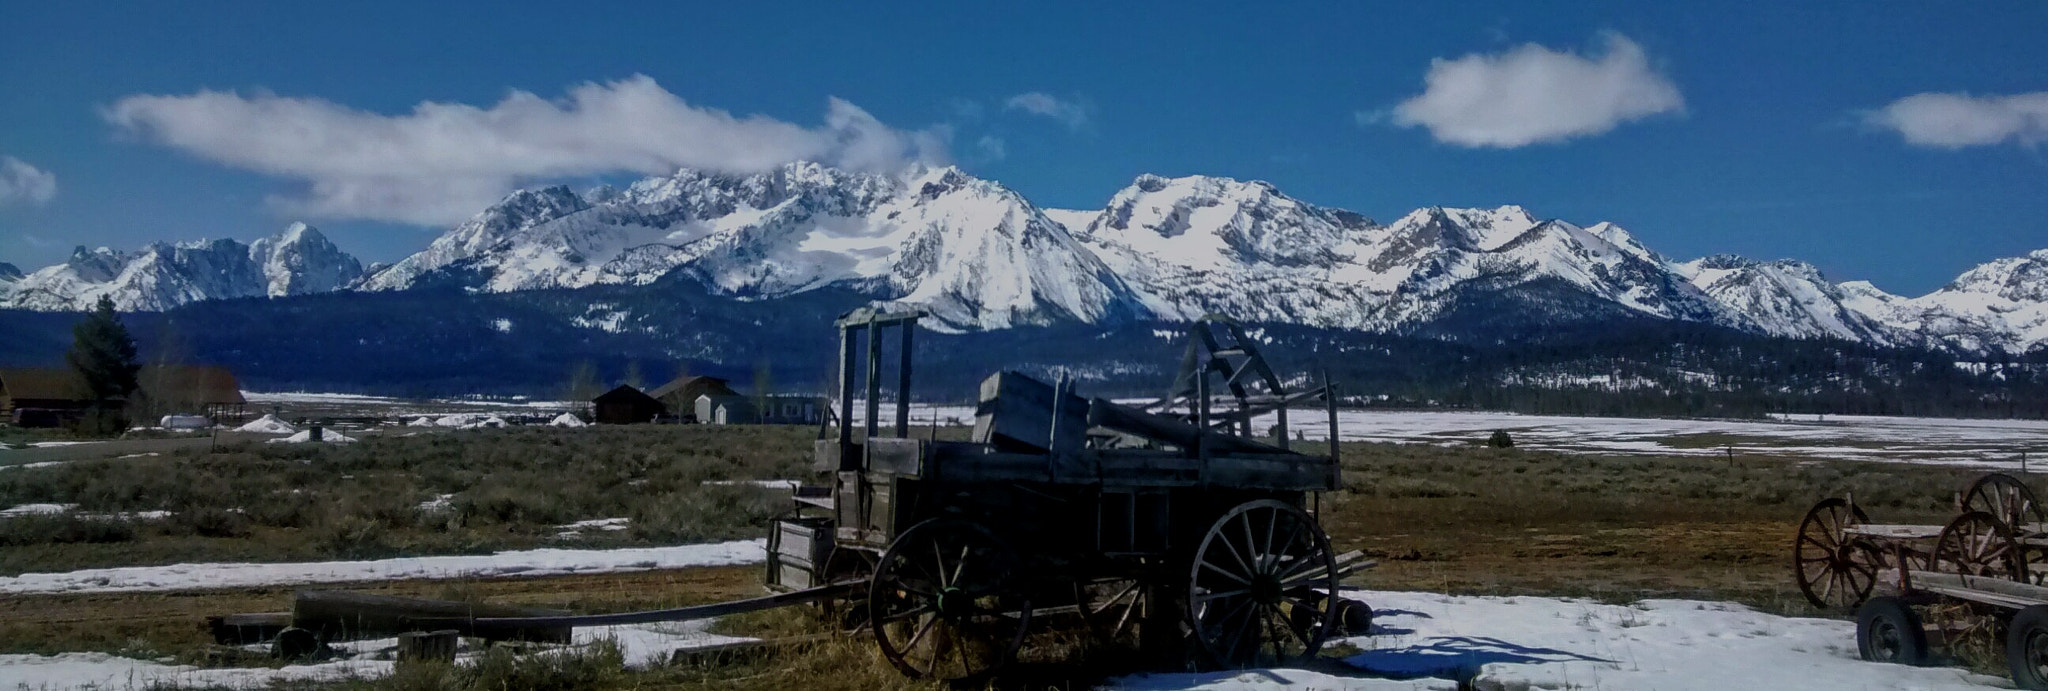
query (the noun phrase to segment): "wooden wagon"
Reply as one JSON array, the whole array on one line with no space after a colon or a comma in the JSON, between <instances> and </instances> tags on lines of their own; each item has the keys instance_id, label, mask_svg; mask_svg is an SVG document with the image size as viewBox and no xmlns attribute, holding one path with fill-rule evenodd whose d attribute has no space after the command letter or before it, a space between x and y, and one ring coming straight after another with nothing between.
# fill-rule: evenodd
<instances>
[{"instance_id":1,"label":"wooden wagon","mask_svg":"<svg viewBox=\"0 0 2048 691\"><path fill-rule=\"evenodd\" d=\"M802 511L775 524L770 541L769 583L793 591L832 583L865 582L865 625L888 660L910 677L979 678L1013 658L1037 615L1078 615L1094 636L1166 654L1193 652L1222 667L1275 664L1315 653L1332 633L1368 626L1369 609L1336 596L1340 576L1363 565L1354 554L1335 554L1317 519L1320 493L1340 488L1336 444L1323 456L1290 449L1289 406L1320 402L1333 440L1338 438L1333 387L1289 392L1240 325L1213 317L1192 324L1182 366L1168 394L1146 406L1079 396L1070 380L1049 383L1015 372L996 373L982 382L972 441L943 441L912 436L908 405L916 313L859 312L840 319L840 424L817 443L814 469L831 476L832 486L798 490ZM879 426L884 334L892 328L898 340L893 429ZM866 343L866 397L856 400L857 345ZM1271 414L1276 425L1253 431L1253 419ZM863 402L864 420L857 435L853 412Z\"/></svg>"},{"instance_id":2,"label":"wooden wagon","mask_svg":"<svg viewBox=\"0 0 2048 691\"><path fill-rule=\"evenodd\" d=\"M2048 514L2027 485L2011 475L1991 473L1973 482L1957 499L1957 515L1945 525L1876 524L1849 498L1827 498L1809 510L1799 529L1794 548L1794 572L1801 591L1815 607L1856 611L1858 648L1863 659L1914 665L1929 663L1932 650L1985 627L2002 637L2009 671L2020 689L2048 689Z\"/></svg>"}]
</instances>

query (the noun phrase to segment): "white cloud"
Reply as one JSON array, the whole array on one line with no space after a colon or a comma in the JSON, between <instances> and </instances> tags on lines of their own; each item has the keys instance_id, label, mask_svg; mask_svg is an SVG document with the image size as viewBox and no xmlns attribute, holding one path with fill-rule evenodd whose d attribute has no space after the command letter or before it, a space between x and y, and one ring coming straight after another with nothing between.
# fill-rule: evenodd
<instances>
[{"instance_id":1,"label":"white cloud","mask_svg":"<svg viewBox=\"0 0 2048 691\"><path fill-rule=\"evenodd\" d=\"M1684 101L1676 85L1652 68L1642 47L1618 33L1603 34L1604 53L1594 58L1530 43L1500 54L1471 54L1453 59L1434 59L1425 78L1425 92L1396 105L1387 121L1405 127L1425 126L1437 140L1459 146L1509 148L1605 133L1622 123L1664 113L1684 113ZM1368 113L1357 116L1361 124L1378 121Z\"/></svg>"},{"instance_id":2,"label":"white cloud","mask_svg":"<svg viewBox=\"0 0 2048 691\"><path fill-rule=\"evenodd\" d=\"M37 168L11 156L0 155L0 207L15 205L41 205L51 200L57 194L57 184L55 175Z\"/></svg>"},{"instance_id":3,"label":"white cloud","mask_svg":"<svg viewBox=\"0 0 2048 691\"><path fill-rule=\"evenodd\" d=\"M1090 119L1089 106L1083 101L1062 99L1043 92L1030 92L1013 96L1005 101L1004 109L1020 111L1053 119L1066 125L1071 129L1079 130L1087 125Z\"/></svg>"},{"instance_id":4,"label":"white cloud","mask_svg":"<svg viewBox=\"0 0 2048 691\"><path fill-rule=\"evenodd\" d=\"M1908 144L1952 149L1973 146L1997 145L2010 141L2029 146L2048 140L2048 91L2021 94L1979 96L1957 93L1922 93L1899 99L1881 109L1863 114L1865 124L1897 132Z\"/></svg>"},{"instance_id":5,"label":"white cloud","mask_svg":"<svg viewBox=\"0 0 2048 691\"><path fill-rule=\"evenodd\" d=\"M789 161L808 160L858 169L886 170L912 162L944 162L947 130L904 131L889 127L850 102L830 98L822 126L807 127L757 115L745 117L690 104L640 74L617 82L579 84L557 101L516 90L488 109L460 103L421 102L405 115L387 115L354 109L322 99L212 91L183 95L133 95L104 108L103 117L119 130L220 164L306 182L303 196L272 200L295 213L324 217L372 219L431 225L458 223L518 186L541 180L622 172L663 175L683 166L738 173L757 172Z\"/></svg>"}]
</instances>

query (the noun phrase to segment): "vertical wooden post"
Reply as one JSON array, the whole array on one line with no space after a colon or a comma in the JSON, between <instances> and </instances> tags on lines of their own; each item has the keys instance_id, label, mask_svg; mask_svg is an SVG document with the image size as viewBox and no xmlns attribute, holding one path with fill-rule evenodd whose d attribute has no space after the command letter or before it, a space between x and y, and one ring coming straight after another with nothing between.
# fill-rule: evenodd
<instances>
[{"instance_id":1,"label":"vertical wooden post","mask_svg":"<svg viewBox=\"0 0 2048 691\"><path fill-rule=\"evenodd\" d=\"M1329 454L1333 471L1340 466L1340 440L1337 407L1338 389L1325 370L1322 377L1325 383L1325 397L1328 415L1329 433Z\"/></svg>"},{"instance_id":2,"label":"vertical wooden post","mask_svg":"<svg viewBox=\"0 0 2048 691\"><path fill-rule=\"evenodd\" d=\"M1289 443L1288 434L1289 430L1288 413L1288 406L1282 405L1276 410L1277 416L1277 423L1275 431L1276 445L1283 450L1289 450ZM1284 400L1286 395L1275 392Z\"/></svg>"},{"instance_id":3,"label":"vertical wooden post","mask_svg":"<svg viewBox=\"0 0 2048 691\"><path fill-rule=\"evenodd\" d=\"M1205 461L1208 457L1208 446L1206 440L1210 418L1210 394L1208 370L1206 365L1198 371L1195 389L1197 400L1195 408L1196 420L1195 450L1197 458ZM1202 472L1206 475L1207 466L1205 462L1202 466Z\"/></svg>"},{"instance_id":4,"label":"vertical wooden post","mask_svg":"<svg viewBox=\"0 0 2048 691\"><path fill-rule=\"evenodd\" d=\"M880 378L881 355L880 326L870 318L867 327L868 334L867 343L867 376L865 418L865 438L871 439L875 437L877 432L879 412Z\"/></svg>"},{"instance_id":5,"label":"vertical wooden post","mask_svg":"<svg viewBox=\"0 0 2048 691\"><path fill-rule=\"evenodd\" d=\"M841 324L839 380L840 388L840 404L838 410L839 440L842 454L846 452L851 443L853 416L854 371L856 366L853 341L853 328L849 325Z\"/></svg>"},{"instance_id":6,"label":"vertical wooden post","mask_svg":"<svg viewBox=\"0 0 2048 691\"><path fill-rule=\"evenodd\" d=\"M901 334L896 410L896 438L908 438L910 421L909 412L911 396L913 335L915 319L909 318L898 323Z\"/></svg>"}]
</instances>

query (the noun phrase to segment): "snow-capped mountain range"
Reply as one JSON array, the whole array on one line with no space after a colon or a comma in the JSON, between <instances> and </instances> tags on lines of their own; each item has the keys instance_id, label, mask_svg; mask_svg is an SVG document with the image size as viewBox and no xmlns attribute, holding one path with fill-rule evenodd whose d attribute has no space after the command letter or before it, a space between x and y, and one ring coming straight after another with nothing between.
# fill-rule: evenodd
<instances>
[{"instance_id":1,"label":"snow-capped mountain range","mask_svg":"<svg viewBox=\"0 0 2048 691\"><path fill-rule=\"evenodd\" d=\"M90 309L102 295L111 298L118 309L129 311L159 311L202 300L262 296L277 297L327 292L349 287L361 279L364 269L357 259L336 247L313 227L295 222L282 233L247 244L227 239L172 244L156 242L135 253L78 247L68 261L23 275L10 265L0 265L0 307L50 311Z\"/></svg>"},{"instance_id":2,"label":"snow-capped mountain range","mask_svg":"<svg viewBox=\"0 0 2048 691\"><path fill-rule=\"evenodd\" d=\"M151 247L135 255L81 249L69 262L21 276L0 264L0 306L50 310L79 308L108 293L122 309L156 310L206 298L296 294L341 289L392 291L433 286L492 292L650 283L671 275L697 281L712 292L743 300L770 299L832 286L930 310L944 329L975 330L1069 321L1184 320L1219 311L1246 319L1376 331L1425 332L1439 322L1508 313L1542 322L1628 317L1702 322L1793 338L1831 337L1887 345L1942 345L1965 351L2022 351L2048 344L2048 250L1983 264L1932 294L1910 299L1888 294L1863 281L1832 283L1810 264L1791 260L1763 262L1725 255L1680 262L1653 252L1618 225L1542 220L1517 205L1488 209L1424 208L1385 224L1353 212L1299 201L1262 182L1212 177L1140 176L1097 211L1041 209L1008 187L945 166L886 176L798 163L748 177L690 170L582 193L558 186L516 192L396 264L368 271L304 225L245 247L230 241Z\"/></svg>"}]
</instances>

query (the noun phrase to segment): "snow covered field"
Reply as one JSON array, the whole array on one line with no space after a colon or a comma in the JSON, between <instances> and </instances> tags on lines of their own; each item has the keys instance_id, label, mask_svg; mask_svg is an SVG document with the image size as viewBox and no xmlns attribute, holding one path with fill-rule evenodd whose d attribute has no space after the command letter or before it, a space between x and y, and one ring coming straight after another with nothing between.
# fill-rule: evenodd
<instances>
[{"instance_id":1,"label":"snow covered field","mask_svg":"<svg viewBox=\"0 0 2048 691\"><path fill-rule=\"evenodd\" d=\"M753 540L669 547L598 550L546 549L501 552L497 554L400 558L382 560L281 563L207 563L95 569L52 573L32 573L0 578L0 594L93 593L214 589L392 580L547 576L733 565L757 563L765 559L765 540Z\"/></svg>"},{"instance_id":2,"label":"snow covered field","mask_svg":"<svg viewBox=\"0 0 2048 691\"><path fill-rule=\"evenodd\" d=\"M1344 658L1343 664L1313 671L1281 669L1227 673L1142 675L1115 680L1109 688L1143 691L1184 690L1455 690L1461 678L1477 689L1656 689L1660 691L1928 689L2011 688L2005 680L1948 668L1912 668L1863 662L1856 657L1853 622L1775 616L1732 604L1678 600L1652 600L1625 606L1557 598L1448 596L1425 593L1364 591L1353 594L1376 608L1375 635L1346 640L1363 651Z\"/></svg>"},{"instance_id":3,"label":"snow covered field","mask_svg":"<svg viewBox=\"0 0 2048 691\"><path fill-rule=\"evenodd\" d=\"M1870 690L2011 688L2005 680L1950 668L1912 668L1863 662L1856 658L1852 622L1782 617L1731 604L1680 600L1652 600L1624 606L1558 598L1449 596L1414 592L1359 591L1352 594L1377 610L1374 635L1344 640L1361 651L1314 669L1269 669L1238 672L1151 674L1112 679L1107 688L1135 691L1204 690L1453 690L1465 679L1475 689L1657 689L1665 691L1744 689ZM257 686L285 680L350 678L389 674L392 663L385 659L392 640L350 643L354 657L320 664L267 668L203 669L89 653L54 655L0 655L0 688L142 687L156 681L232 686ZM622 645L629 665L643 666L667 660L674 651L742 640L705 632L706 622L577 630L578 644L609 638Z\"/></svg>"},{"instance_id":4,"label":"snow covered field","mask_svg":"<svg viewBox=\"0 0 2048 691\"><path fill-rule=\"evenodd\" d=\"M1721 455L1731 446L1737 454L1758 454L1800 458L1887 461L2017 468L2021 452L2048 467L2048 421L1855 416L1800 416L1766 420L1675 419L1549 416L1477 411L1343 411L1339 413L1340 430L1344 440L1410 444L1464 445L1482 442L1495 430L1507 430L1518 447L1568 452L1671 455ZM974 409L970 406L912 407L914 424L973 424ZM1312 441L1328 438L1326 414L1318 410L1294 410L1290 415L1291 427ZM1269 414L1254 420L1255 429L1266 430L1277 420Z\"/></svg>"}]
</instances>

